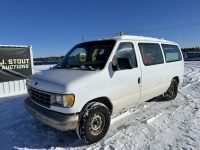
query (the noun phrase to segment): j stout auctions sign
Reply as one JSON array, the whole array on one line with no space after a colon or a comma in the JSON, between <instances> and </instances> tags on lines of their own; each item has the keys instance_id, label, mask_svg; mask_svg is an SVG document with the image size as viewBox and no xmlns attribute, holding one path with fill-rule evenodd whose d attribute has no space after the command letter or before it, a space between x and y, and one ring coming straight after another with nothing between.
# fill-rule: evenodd
<instances>
[{"instance_id":1,"label":"j stout auctions sign","mask_svg":"<svg viewBox=\"0 0 200 150\"><path fill-rule=\"evenodd\" d=\"M13 47L9 46L7 47L5 46L1 47L0 45L0 83L3 82L13 81L17 80L21 80L25 79L30 75L32 74L32 66L31 51L30 53L31 49L30 47Z\"/></svg>"}]
</instances>

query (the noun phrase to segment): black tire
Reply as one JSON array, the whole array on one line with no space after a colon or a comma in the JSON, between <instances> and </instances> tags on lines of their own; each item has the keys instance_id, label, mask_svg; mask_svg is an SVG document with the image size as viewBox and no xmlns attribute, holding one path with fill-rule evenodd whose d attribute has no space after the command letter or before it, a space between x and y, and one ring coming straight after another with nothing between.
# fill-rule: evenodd
<instances>
[{"instance_id":1,"label":"black tire","mask_svg":"<svg viewBox=\"0 0 200 150\"><path fill-rule=\"evenodd\" d=\"M171 82L170 86L167 91L163 94L164 99L169 100L175 99L177 95L178 91L178 84L176 80L174 78Z\"/></svg>"},{"instance_id":2,"label":"black tire","mask_svg":"<svg viewBox=\"0 0 200 150\"><path fill-rule=\"evenodd\" d=\"M98 103L92 102L87 105L85 109L83 109L80 115L79 119L79 123L76 130L79 137L81 139L91 144L100 141L106 134L109 128L110 124L110 112L107 107L103 104L102 103Z\"/></svg>"}]
</instances>

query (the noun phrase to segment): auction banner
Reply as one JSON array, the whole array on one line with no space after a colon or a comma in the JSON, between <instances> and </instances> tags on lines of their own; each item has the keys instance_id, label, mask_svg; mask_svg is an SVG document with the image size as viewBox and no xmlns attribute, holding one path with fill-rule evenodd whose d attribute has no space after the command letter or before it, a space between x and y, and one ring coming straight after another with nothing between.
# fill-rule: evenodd
<instances>
[{"instance_id":1,"label":"auction banner","mask_svg":"<svg viewBox=\"0 0 200 150\"><path fill-rule=\"evenodd\" d=\"M3 82L13 81L17 80L21 80L25 79L30 75L32 74L32 67L31 51L31 47L24 47L0 46L0 83Z\"/></svg>"}]
</instances>

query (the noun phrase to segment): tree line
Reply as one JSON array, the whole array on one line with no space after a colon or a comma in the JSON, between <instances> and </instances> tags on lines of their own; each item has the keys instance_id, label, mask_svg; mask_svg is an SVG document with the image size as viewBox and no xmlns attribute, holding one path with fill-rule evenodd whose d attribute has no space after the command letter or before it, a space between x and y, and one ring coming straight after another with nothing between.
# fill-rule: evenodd
<instances>
[{"instance_id":1,"label":"tree line","mask_svg":"<svg viewBox=\"0 0 200 150\"><path fill-rule=\"evenodd\" d=\"M36 62L52 62L59 61L65 56L52 56L48 57L36 58L33 59L35 63Z\"/></svg>"},{"instance_id":2,"label":"tree line","mask_svg":"<svg viewBox=\"0 0 200 150\"><path fill-rule=\"evenodd\" d=\"M196 47L198 46L191 48L183 48L181 49L183 53L190 52L200 52L200 47Z\"/></svg>"}]
</instances>

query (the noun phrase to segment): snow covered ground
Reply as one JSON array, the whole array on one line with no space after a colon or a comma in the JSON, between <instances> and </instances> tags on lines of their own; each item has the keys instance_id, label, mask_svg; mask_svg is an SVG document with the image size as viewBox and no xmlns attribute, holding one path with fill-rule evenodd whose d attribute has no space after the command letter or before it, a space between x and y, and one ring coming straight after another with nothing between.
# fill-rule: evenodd
<instances>
[{"instance_id":1,"label":"snow covered ground","mask_svg":"<svg viewBox=\"0 0 200 150\"><path fill-rule=\"evenodd\" d=\"M185 79L176 99L172 101L162 101L158 98L153 99L148 102L136 106L124 111L120 114L113 116L112 122L108 133L104 139L99 142L92 145L87 144L78 139L75 131L61 132L47 126L33 118L27 113L23 105L23 101L27 97L26 93L22 95L12 96L0 98L0 149L4 150L17 149L21 150L38 149L49 149L53 150L74 149L128 149L126 150L133 149L171 150L182 149L184 150L189 149L200 149L200 73L200 62L185 62ZM36 72L49 68L45 66L40 66L35 68Z\"/></svg>"}]
</instances>

